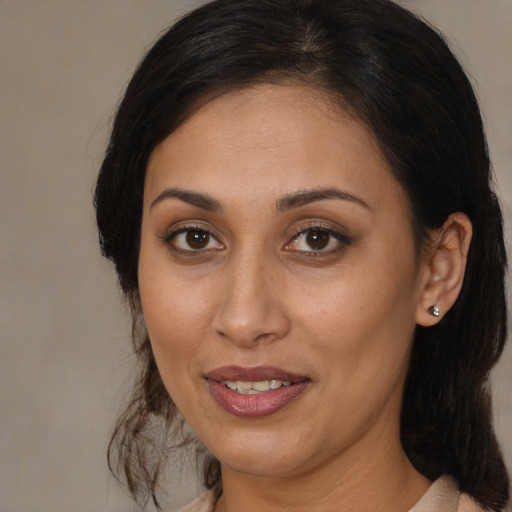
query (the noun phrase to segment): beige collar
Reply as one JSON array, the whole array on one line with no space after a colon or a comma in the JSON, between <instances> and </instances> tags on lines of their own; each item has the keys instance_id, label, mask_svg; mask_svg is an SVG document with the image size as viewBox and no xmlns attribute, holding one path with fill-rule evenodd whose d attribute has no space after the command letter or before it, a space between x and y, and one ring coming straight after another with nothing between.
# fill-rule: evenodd
<instances>
[{"instance_id":1,"label":"beige collar","mask_svg":"<svg viewBox=\"0 0 512 512\"><path fill-rule=\"evenodd\" d=\"M482 510L474 504L474 502L464 495L461 500L461 506L459 510L459 494L457 486L453 480L447 476L442 476L434 482L422 497L408 512L478 512ZM181 510L181 512L211 512L213 509L213 494L211 491L205 493L188 506Z\"/></svg>"},{"instance_id":2,"label":"beige collar","mask_svg":"<svg viewBox=\"0 0 512 512\"><path fill-rule=\"evenodd\" d=\"M459 500L459 493L455 483L449 476L442 476L436 480L418 502L411 508L409 512L457 512Z\"/></svg>"}]
</instances>

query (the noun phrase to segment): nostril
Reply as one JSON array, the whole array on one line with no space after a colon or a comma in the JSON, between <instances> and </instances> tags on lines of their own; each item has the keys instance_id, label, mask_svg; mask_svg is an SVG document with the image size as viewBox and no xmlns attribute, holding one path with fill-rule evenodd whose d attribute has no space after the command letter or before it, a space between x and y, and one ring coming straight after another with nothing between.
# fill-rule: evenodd
<instances>
[{"instance_id":1,"label":"nostril","mask_svg":"<svg viewBox=\"0 0 512 512\"><path fill-rule=\"evenodd\" d=\"M257 337L254 341L262 341L267 338L271 336L271 333L263 333L258 336Z\"/></svg>"}]
</instances>

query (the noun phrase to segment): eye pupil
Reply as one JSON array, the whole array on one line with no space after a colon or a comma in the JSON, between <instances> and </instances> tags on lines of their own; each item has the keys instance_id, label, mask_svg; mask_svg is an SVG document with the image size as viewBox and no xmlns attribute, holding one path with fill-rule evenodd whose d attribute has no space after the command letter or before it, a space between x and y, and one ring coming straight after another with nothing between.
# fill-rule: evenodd
<instances>
[{"instance_id":1,"label":"eye pupil","mask_svg":"<svg viewBox=\"0 0 512 512\"><path fill-rule=\"evenodd\" d=\"M194 249L203 249L208 245L210 237L208 233L204 231L196 230L189 230L186 235L186 241L189 246Z\"/></svg>"},{"instance_id":2,"label":"eye pupil","mask_svg":"<svg viewBox=\"0 0 512 512\"><path fill-rule=\"evenodd\" d=\"M328 245L330 236L328 232L321 230L311 230L307 233L306 240L307 244L314 250L319 250L323 249Z\"/></svg>"}]
</instances>

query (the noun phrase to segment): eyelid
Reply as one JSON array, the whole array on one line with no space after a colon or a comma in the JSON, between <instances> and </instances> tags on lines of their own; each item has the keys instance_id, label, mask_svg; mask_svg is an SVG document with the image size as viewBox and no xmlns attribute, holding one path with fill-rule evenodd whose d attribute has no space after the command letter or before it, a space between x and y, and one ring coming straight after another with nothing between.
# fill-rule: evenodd
<instances>
[{"instance_id":1,"label":"eyelid","mask_svg":"<svg viewBox=\"0 0 512 512\"><path fill-rule=\"evenodd\" d=\"M225 246L219 239L219 237L213 233L211 228L206 227L198 223L187 223L172 228L163 236L159 237L164 245L166 245L171 251L193 257L203 255L209 254L215 251L223 250ZM191 248L187 249L179 247L173 244L173 241L180 235L191 231L203 232L209 235L209 237L217 242L218 247L212 248L195 249Z\"/></svg>"},{"instance_id":2,"label":"eyelid","mask_svg":"<svg viewBox=\"0 0 512 512\"><path fill-rule=\"evenodd\" d=\"M320 221L316 221L310 224L303 224L298 227L295 233L289 241L284 246L284 251L293 252L310 257L315 257L328 256L341 250L352 243L351 238L330 225ZM302 250L293 249L289 247L292 243L299 239L299 237L304 236L310 231L314 231L316 230L325 232L330 236L337 240L339 242L336 247L325 250L320 249Z\"/></svg>"},{"instance_id":3,"label":"eyelid","mask_svg":"<svg viewBox=\"0 0 512 512\"><path fill-rule=\"evenodd\" d=\"M341 228L337 228L324 221L316 220L306 223L302 223L295 228L293 236L284 244L283 248L286 252L295 253L303 257L313 258L316 257L327 257L344 249L352 243L352 238L343 233ZM222 242L219 237L210 226L206 226L199 221L197 222L188 222L183 224L179 223L168 229L166 234L158 237L167 248L174 253L192 257L196 257L205 256L226 249L225 243ZM336 246L328 248L305 250L293 248L292 246L299 238L314 230L324 232L337 241ZM213 239L217 245L216 247L202 248L186 248L180 247L173 243L178 236L189 231L196 231L203 232L209 235L210 239L208 246Z\"/></svg>"}]
</instances>

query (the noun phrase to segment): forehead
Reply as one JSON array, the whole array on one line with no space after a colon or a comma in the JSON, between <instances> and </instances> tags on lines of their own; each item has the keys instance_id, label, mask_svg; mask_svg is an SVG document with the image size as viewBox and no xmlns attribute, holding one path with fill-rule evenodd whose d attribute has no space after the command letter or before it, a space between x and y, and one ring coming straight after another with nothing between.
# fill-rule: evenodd
<instances>
[{"instance_id":1,"label":"forehead","mask_svg":"<svg viewBox=\"0 0 512 512\"><path fill-rule=\"evenodd\" d=\"M371 133L366 126L340 108L326 92L301 85L260 84L249 88L228 92L205 101L191 113L176 131L155 148L149 160L146 178L146 192L154 196L162 187L177 186L197 189L226 196L231 192L238 194L251 193L279 196L294 190L316 187L340 186L354 192L365 187L372 200L377 200L382 187L400 195L401 190ZM243 190L235 190L237 183Z\"/></svg>"}]
</instances>

